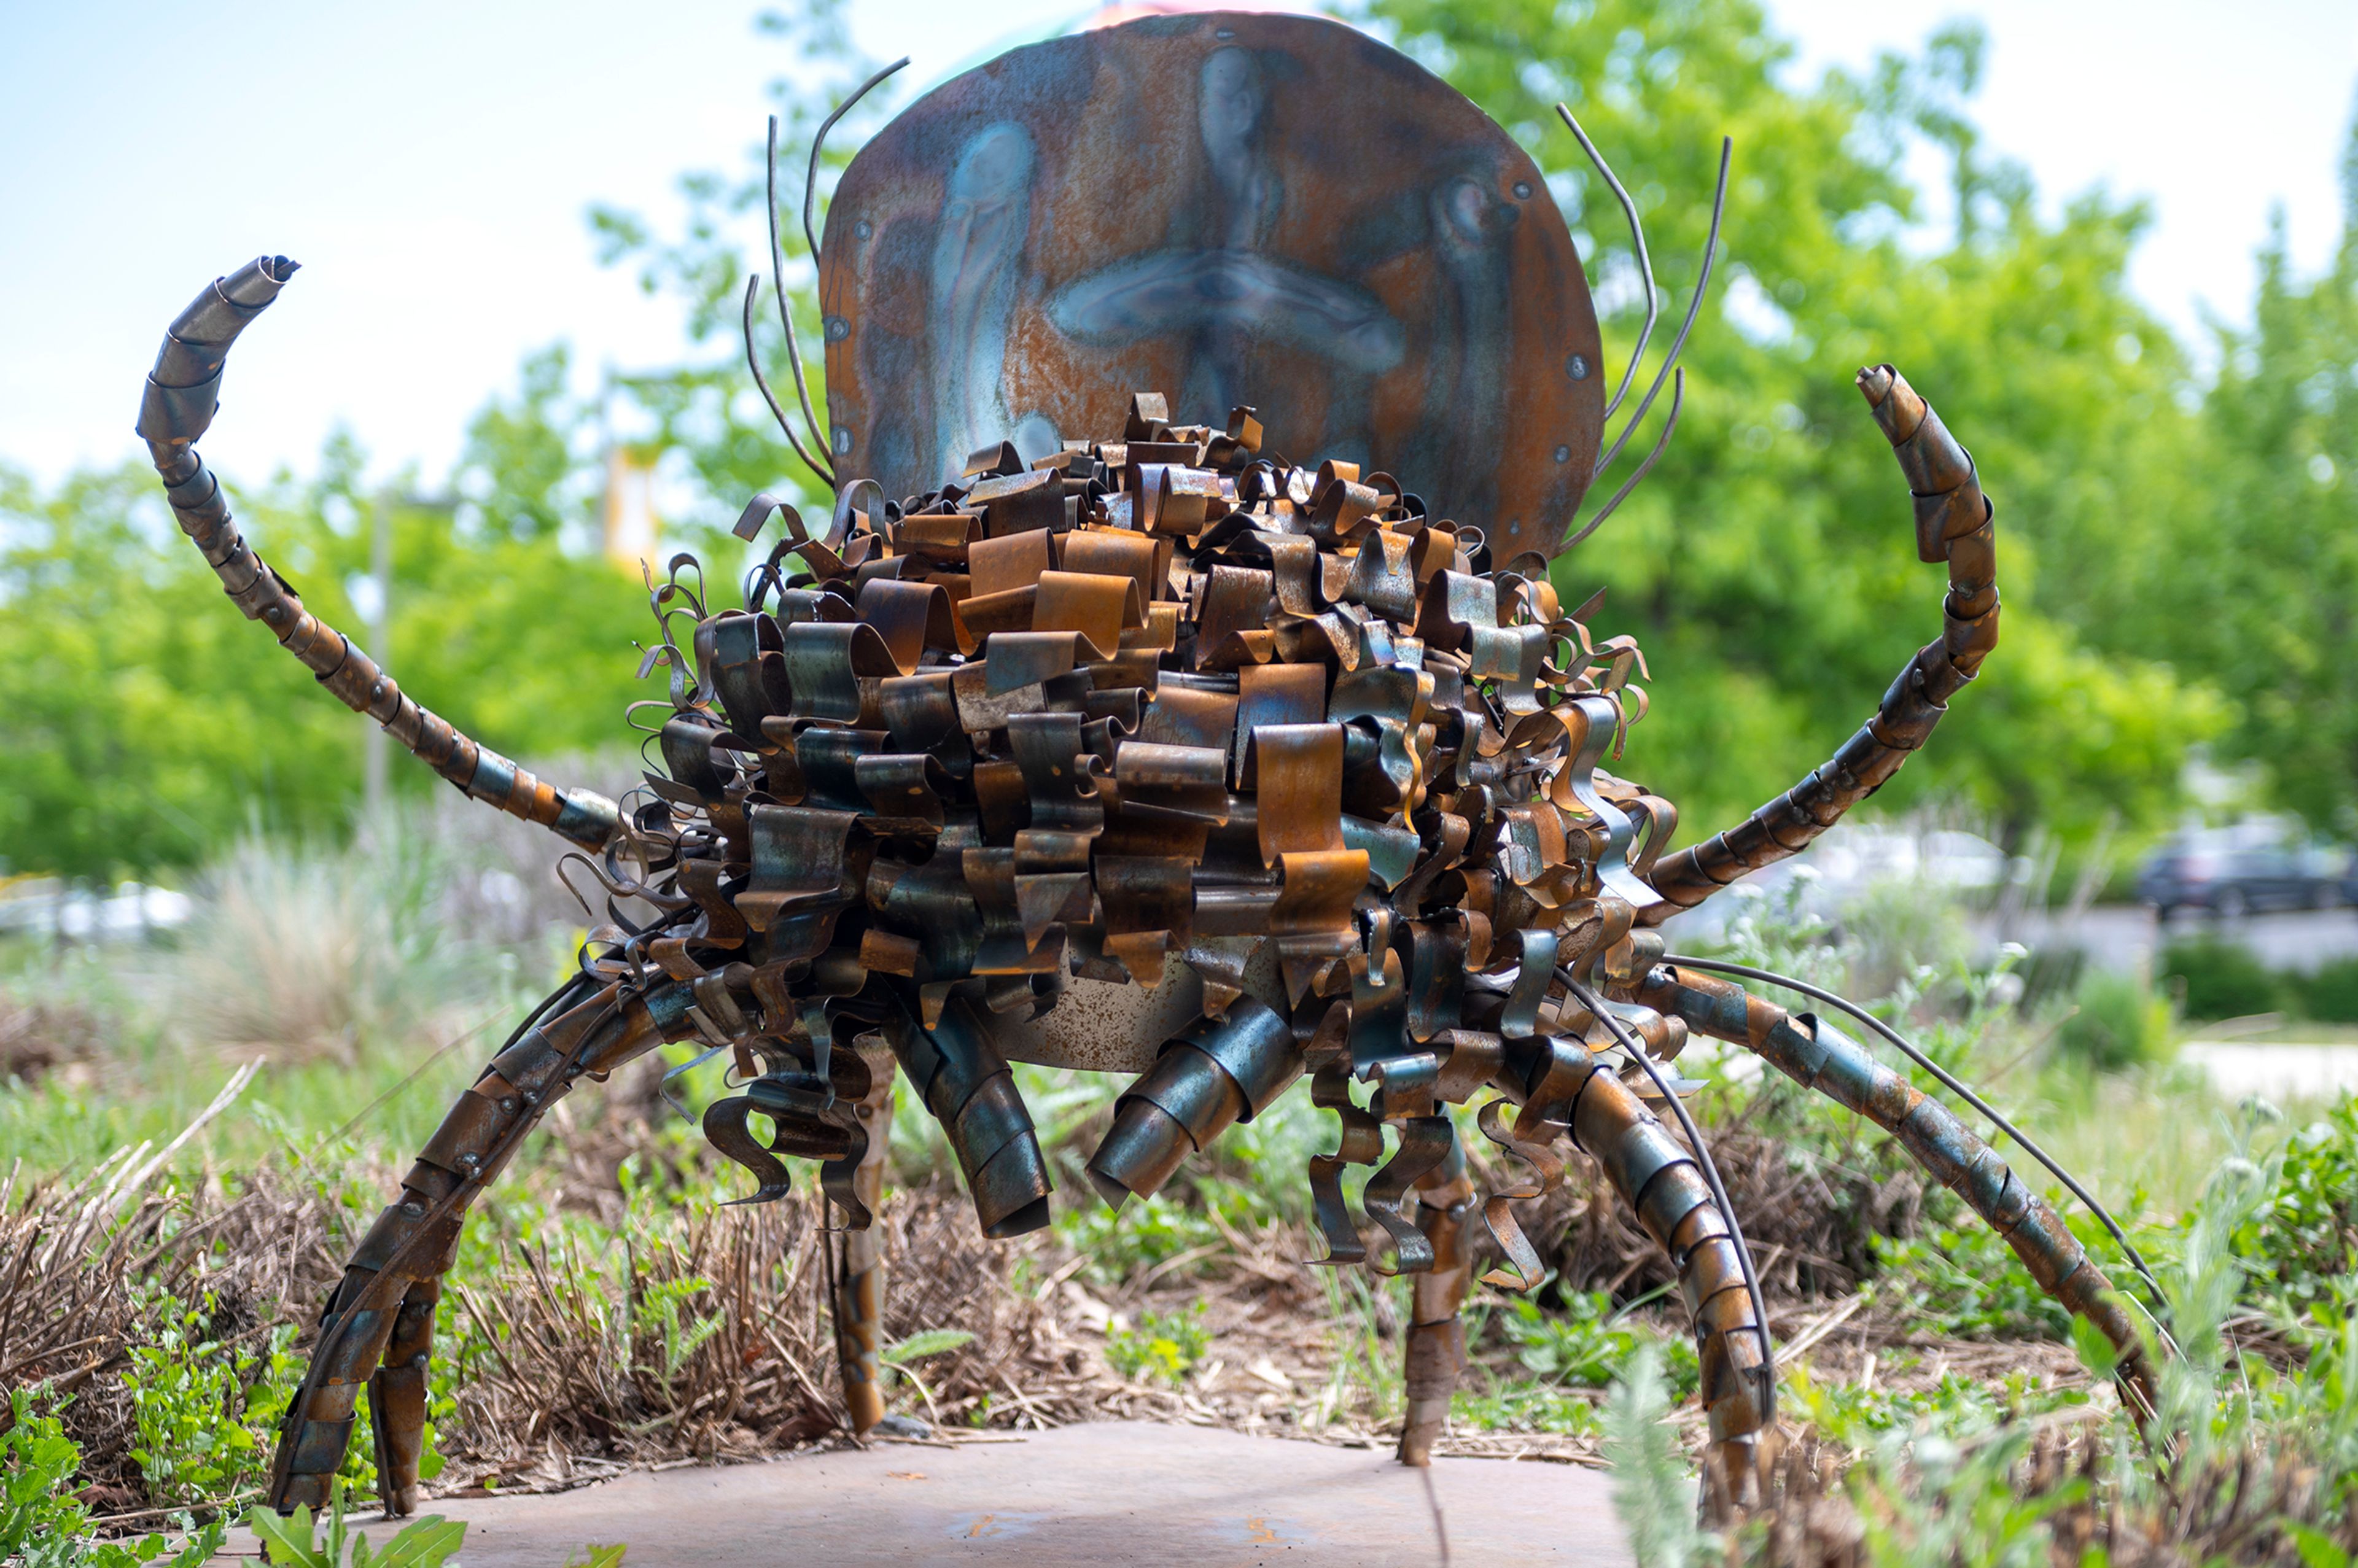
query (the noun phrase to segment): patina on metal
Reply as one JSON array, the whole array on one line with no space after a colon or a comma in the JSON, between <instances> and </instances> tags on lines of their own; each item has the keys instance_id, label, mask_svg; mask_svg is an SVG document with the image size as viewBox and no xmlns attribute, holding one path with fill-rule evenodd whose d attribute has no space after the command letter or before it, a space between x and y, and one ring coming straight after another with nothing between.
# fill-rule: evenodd
<instances>
[{"instance_id":1,"label":"patina on metal","mask_svg":"<svg viewBox=\"0 0 2358 1568\"><path fill-rule=\"evenodd\" d=\"M1589 483L1606 403L1598 330L1580 261L1539 168L1505 131L1440 78L1357 29L1323 18L1264 13L1162 16L1014 49L925 95L860 151L828 207L821 282L834 462L903 495L933 483L977 449L1009 438L1028 463L1098 430L1135 388L1163 388L1177 407L1217 415L1240 403L1266 406L1266 449L1300 459L1335 458L1411 481L1449 515L1481 515L1501 557L1554 546Z\"/></svg>"},{"instance_id":2,"label":"patina on metal","mask_svg":"<svg viewBox=\"0 0 2358 1568\"><path fill-rule=\"evenodd\" d=\"M1304 1171L1327 1263L1413 1275L1401 1459L1427 1462L1464 1358L1461 1309L1486 1250L1493 1287L1531 1290L1543 1271L1514 1207L1557 1186L1577 1149L1671 1255L1697 1338L1713 1505L1747 1507L1775 1425L1774 1352L1743 1234L1671 1068L1693 1032L1734 1043L1878 1126L1993 1224L2045 1287L2120 1349L2125 1388L2149 1401L2150 1370L2121 1301L2058 1217L1959 1120L1835 1029L1667 956L1659 921L1821 833L1917 751L1996 642L1993 517L1970 459L1897 371L1871 366L1858 383L1912 493L1920 555L1949 569L1943 625L1834 761L1728 832L1671 855L1672 805L1610 771L1648 709L1636 640L1598 634L1602 592L1568 610L1533 544L1563 538L1599 455L1604 406L1595 330L1577 262L1529 160L1432 77L1348 30L1296 17L1167 17L1016 53L930 94L851 164L824 257L836 476L823 526L766 492L745 507L739 536L777 535L731 606L686 556L652 589L656 770L621 804L542 784L413 704L244 546L192 444L209 426L227 345L295 270L268 257L214 285L172 328L139 422L180 520L243 611L460 788L567 836L611 900L572 979L520 1026L431 1140L326 1303L308 1375L289 1407L267 1495L280 1509L325 1500L366 1386L387 1508L415 1507L433 1313L467 1207L558 1097L669 1041L696 1041L738 1067L702 1126L770 1202L807 1160L843 1225L834 1294L847 1404L856 1433L876 1423L882 1265L868 1231L896 1076L940 1123L990 1236L1046 1225L1052 1176L1010 1064L1041 1061L1129 1076L1086 1178L1117 1209L1303 1082L1339 1135ZM1449 1107L1471 1106L1510 1184L1477 1192ZM1625 449L1693 326L1696 302L1605 456ZM1110 391L1142 368L1180 392ZM1642 380L1642 340L1613 403Z\"/></svg>"}]
</instances>

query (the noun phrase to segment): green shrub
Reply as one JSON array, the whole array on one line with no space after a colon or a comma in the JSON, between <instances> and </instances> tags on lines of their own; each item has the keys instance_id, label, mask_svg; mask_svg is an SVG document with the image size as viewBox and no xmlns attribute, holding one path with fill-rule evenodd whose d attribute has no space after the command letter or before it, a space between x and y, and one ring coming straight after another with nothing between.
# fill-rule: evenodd
<instances>
[{"instance_id":1,"label":"green shrub","mask_svg":"<svg viewBox=\"0 0 2358 1568\"><path fill-rule=\"evenodd\" d=\"M300 1568L439 1568L460 1547L467 1527L463 1521L449 1521L435 1514L410 1521L380 1551L373 1551L365 1534L353 1535L347 1531L344 1490L340 1485L331 1492L331 1508L316 1520L309 1508L298 1505L284 1519L266 1508L253 1508L244 1522L265 1545L271 1562ZM327 1527L324 1540L318 1533L320 1525Z\"/></svg>"},{"instance_id":2,"label":"green shrub","mask_svg":"<svg viewBox=\"0 0 2358 1568\"><path fill-rule=\"evenodd\" d=\"M248 1406L256 1384L277 1373L277 1383L287 1385L297 1369L287 1352L295 1332L291 1325L277 1325L259 1350L220 1344L207 1331L214 1304L209 1297L201 1308L161 1312L150 1342L127 1347L130 1365L122 1379L131 1396L138 1444L130 1452L141 1466L150 1498L158 1504L200 1503L230 1496L246 1487L265 1467L268 1424L257 1425ZM264 1391L271 1418L285 1402L284 1386Z\"/></svg>"},{"instance_id":3,"label":"green shrub","mask_svg":"<svg viewBox=\"0 0 2358 1568\"><path fill-rule=\"evenodd\" d=\"M2294 977L2292 981L2303 1017L2331 1022L2358 1023L2358 958L2346 958L2327 963L2309 975Z\"/></svg>"},{"instance_id":4,"label":"green shrub","mask_svg":"<svg viewBox=\"0 0 2358 1568\"><path fill-rule=\"evenodd\" d=\"M36 1414L29 1393L20 1390L11 1391L11 1426L0 1438L0 1561L8 1561L29 1543L58 1536L78 1534L87 1526L86 1511L67 1487L80 1465L81 1454L54 1415Z\"/></svg>"},{"instance_id":5,"label":"green shrub","mask_svg":"<svg viewBox=\"0 0 2358 1568\"><path fill-rule=\"evenodd\" d=\"M1497 1320L1501 1335L1514 1346L1522 1367L1551 1383L1601 1390L1623 1376L1639 1350L1660 1344L1661 1356L1656 1368L1682 1400L1699 1385L1699 1365L1693 1346L1683 1335L1665 1340L1629 1320L1614 1316L1608 1292L1566 1292L1561 1310L1550 1311L1525 1295L1510 1298Z\"/></svg>"},{"instance_id":6,"label":"green shrub","mask_svg":"<svg viewBox=\"0 0 2358 1568\"><path fill-rule=\"evenodd\" d=\"M1094 1281L1108 1287L1192 1251L1206 1259L1227 1247L1226 1238L1200 1206L1187 1205L1180 1195L1166 1191L1152 1198L1125 1204L1120 1212L1096 1203L1072 1206L1055 1221L1058 1238L1089 1260L1086 1271Z\"/></svg>"},{"instance_id":7,"label":"green shrub","mask_svg":"<svg viewBox=\"0 0 2358 1568\"><path fill-rule=\"evenodd\" d=\"M2100 1071L2117 1071L2133 1065L2167 1059L2173 1043L2173 1022L2168 1000L2133 973L2093 969L2082 975L2072 993L2073 1011L2065 1017L2056 1034L2057 1050L2067 1058Z\"/></svg>"},{"instance_id":8,"label":"green shrub","mask_svg":"<svg viewBox=\"0 0 2358 1568\"><path fill-rule=\"evenodd\" d=\"M2234 1229L2232 1247L2253 1274L2274 1282L2297 1304L2331 1297L2337 1283L2351 1271L2358 1249L2358 1101L2344 1096L2323 1119L2289 1140L2267 1195Z\"/></svg>"},{"instance_id":9,"label":"green shrub","mask_svg":"<svg viewBox=\"0 0 2358 1568\"><path fill-rule=\"evenodd\" d=\"M2280 1011L2288 1000L2284 977L2266 968L2249 946L2206 935L2170 943L2161 953L2157 966L2158 978L2163 985L2181 987L2180 1005L2185 1016L2192 1019L2215 1020Z\"/></svg>"},{"instance_id":10,"label":"green shrub","mask_svg":"<svg viewBox=\"0 0 2358 1568\"><path fill-rule=\"evenodd\" d=\"M10 1425L0 1436L0 1560L29 1568L137 1568L162 1559L168 1548L160 1532L129 1543L91 1540L89 1511L71 1488L82 1455L54 1413L37 1413L30 1393L21 1389L10 1392ZM226 1535L226 1523L218 1520L190 1533L169 1561L169 1568L200 1568L217 1553Z\"/></svg>"},{"instance_id":11,"label":"green shrub","mask_svg":"<svg viewBox=\"0 0 2358 1568\"><path fill-rule=\"evenodd\" d=\"M2030 952L2017 971L2021 977L2025 1010L2038 1007L2054 998L2073 998L2089 972L2087 949L2075 944L2059 943L2039 946Z\"/></svg>"},{"instance_id":12,"label":"green shrub","mask_svg":"<svg viewBox=\"0 0 2358 1568\"><path fill-rule=\"evenodd\" d=\"M1184 1313L1143 1315L1135 1329L1114 1329L1107 1334L1105 1352L1109 1365L1127 1380L1161 1380L1174 1385L1181 1381L1209 1348L1213 1334L1203 1322L1204 1303L1200 1302Z\"/></svg>"},{"instance_id":13,"label":"green shrub","mask_svg":"<svg viewBox=\"0 0 2358 1568\"><path fill-rule=\"evenodd\" d=\"M1963 1338L2066 1339L2071 1314L2037 1284L2000 1236L1971 1214L1958 1214L1953 1224L1933 1223L1916 1238L1875 1240L1877 1297L1905 1302L1913 1320L1928 1333Z\"/></svg>"}]
</instances>

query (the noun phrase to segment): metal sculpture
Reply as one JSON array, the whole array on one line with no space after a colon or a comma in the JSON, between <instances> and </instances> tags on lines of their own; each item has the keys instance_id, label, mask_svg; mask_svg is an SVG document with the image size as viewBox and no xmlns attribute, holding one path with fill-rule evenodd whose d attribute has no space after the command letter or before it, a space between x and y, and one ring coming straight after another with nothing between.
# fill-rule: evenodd
<instances>
[{"instance_id":1,"label":"metal sculpture","mask_svg":"<svg viewBox=\"0 0 2358 1568\"><path fill-rule=\"evenodd\" d=\"M1811 842L1918 750L1997 640L1992 515L1966 452L1890 366L1857 377L1913 496L1919 554L1949 573L1942 627L1831 762L1732 830L1671 854L1672 806L1606 771L1647 708L1636 642L1591 633L1600 597L1567 610L1547 554L1586 535L1652 461L1578 528L1578 503L1669 382L1708 281L1617 438L1604 432L1639 376L1644 337L1608 406L1585 280L1540 172L1504 133L1419 67L1338 24L1286 16L1163 16L1011 53L920 100L852 162L829 212L821 265L830 415L823 435L782 308L809 445L772 397L789 438L836 497L823 529L768 493L744 509L740 537L783 522L735 610L711 603L685 556L654 590L660 767L624 805L546 784L420 708L252 552L198 455L229 344L295 271L262 258L208 289L170 329L139 419L178 518L243 611L458 788L566 837L613 900L574 978L519 1026L427 1145L326 1303L308 1372L287 1413L267 1496L280 1509L324 1499L366 1390L387 1509L415 1508L433 1310L468 1207L557 1098L669 1041L732 1057L735 1090L703 1111L705 1132L773 1199L789 1190L785 1156L812 1160L847 1232L835 1312L852 1428L874 1424L882 1267L867 1239L896 1072L941 1123L990 1237L1045 1225L1051 1179L1010 1063L1132 1073L1087 1176L1117 1208L1304 1078L1342 1134L1307 1170L1326 1262L1414 1275L1401 1459L1425 1463L1457 1379L1477 1234L1504 1260L1486 1281L1529 1290L1542 1271L1512 1207L1560 1181L1569 1136L1671 1256L1698 1339L1715 1495L1747 1503L1775 1406L1767 1314L1727 1197L1670 1072L1691 1033L1731 1042L1878 1124L2000 1231L2041 1284L2118 1346L2133 1391L2147 1380L2140 1340L2103 1271L1995 1152L1827 1020L1788 1013L1666 948L1660 921ZM1477 1127L1528 1177L1477 1195L1447 1108L1480 1100ZM1224 416L1191 424L1134 382L1145 374ZM1653 328L1656 293L1633 205L1580 135L1630 222ZM1370 1169L1356 1214L1342 1184L1352 1165Z\"/></svg>"}]
</instances>

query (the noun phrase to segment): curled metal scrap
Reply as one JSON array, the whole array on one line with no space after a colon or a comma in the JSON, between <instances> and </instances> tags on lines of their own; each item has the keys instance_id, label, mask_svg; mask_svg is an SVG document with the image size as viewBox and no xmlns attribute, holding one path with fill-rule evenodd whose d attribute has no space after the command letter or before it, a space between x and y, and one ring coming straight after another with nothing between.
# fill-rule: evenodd
<instances>
[{"instance_id":1,"label":"curled metal scrap","mask_svg":"<svg viewBox=\"0 0 2358 1568\"><path fill-rule=\"evenodd\" d=\"M1160 394L1130 395L1123 424L1025 456L1021 418L989 425L916 494L852 480L818 531L771 494L753 498L736 532L781 531L734 610L714 601L689 556L648 587L668 697L644 703L649 769L625 806L540 782L415 704L251 552L192 445L211 423L226 349L295 271L273 256L215 284L172 326L139 419L178 516L243 611L459 788L565 835L609 901L572 980L523 1024L452 1110L348 1266L283 1429L267 1495L277 1509L324 1501L367 1388L388 1507L415 1507L432 1314L468 1206L557 1097L673 1040L731 1058L733 1089L702 1113L714 1144L752 1173L755 1203L790 1191L793 1160L812 1160L844 1230L833 1295L854 1430L875 1422L881 1263L866 1238L896 1076L941 1124L989 1235L1016 1236L1048 1223L1051 1174L1010 1064L1026 1060L1131 1075L1086 1176L1109 1205L1158 1192L1190 1157L1304 1080L1340 1135L1305 1171L1326 1262L1413 1276L1401 1459L1425 1463L1455 1386L1477 1223L1506 1261L1487 1281L1528 1290L1542 1272L1512 1208L1562 1181L1568 1139L1671 1257L1698 1340L1714 1498L1747 1504L1772 1410L1774 1353L1742 1234L1669 1070L1693 1031L1732 1041L1877 1124L1992 1222L2046 1288L2112 1338L2141 1398L2150 1376L2103 1272L1990 1148L1834 1029L1665 961L1660 919L1809 842L1917 750L1996 641L1994 532L1970 458L1890 366L1858 377L1913 494L1920 554L1949 568L1943 626L1833 760L1733 830L1667 856L1671 805L1611 772L1647 708L1636 642L1592 634L1602 593L1567 611L1530 538L1552 536L1488 508L1451 512L1347 456L1291 462L1270 443L1285 416L1235 405L1217 424L1184 423ZM1011 57L1000 88L1059 60L1117 75L1184 43L1181 77L1259 114L1270 62L1360 49L1302 17L1169 18ZM946 161L973 265L1057 142L922 113L908 136L883 138L887 174L932 146ZM1281 115L1263 142L1189 116L1224 171L1271 200L1293 173ZM1336 386L1349 344L1229 363L1290 389ZM1471 1105L1514 1185L1476 1192L1448 1107ZM1539 426L1571 417L1584 444L1555 464L1594 471L1602 377L1589 395L1526 410ZM1461 432L1436 498L1473 473L1530 466ZM857 225L879 178L848 178L828 226ZM1558 312L1595 363L1585 286ZM955 267L946 308L987 311ZM850 275L821 269L832 312ZM1342 1178L1367 1171L1356 1212Z\"/></svg>"}]
</instances>

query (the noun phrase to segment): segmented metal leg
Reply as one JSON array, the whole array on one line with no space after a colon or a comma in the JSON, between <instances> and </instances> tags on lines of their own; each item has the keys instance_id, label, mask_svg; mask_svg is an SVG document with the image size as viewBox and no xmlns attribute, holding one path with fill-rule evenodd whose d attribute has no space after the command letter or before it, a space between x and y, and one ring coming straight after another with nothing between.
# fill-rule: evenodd
<instances>
[{"instance_id":1,"label":"segmented metal leg","mask_svg":"<svg viewBox=\"0 0 2358 1568\"><path fill-rule=\"evenodd\" d=\"M881 1225L871 1223L868 1228L843 1233L833 1313L845 1403L855 1435L865 1435L885 1414L879 1364L884 1281ZM894 1097L892 1059L888 1055L871 1063L871 1087L855 1112L869 1140L852 1179L855 1195L872 1216L880 1213Z\"/></svg>"},{"instance_id":2,"label":"segmented metal leg","mask_svg":"<svg viewBox=\"0 0 2358 1568\"><path fill-rule=\"evenodd\" d=\"M414 1514L418 1498L430 1353L436 1310L441 1293L439 1273L411 1284L395 1315L383 1366L371 1376L367 1384L380 1493L387 1518Z\"/></svg>"},{"instance_id":3,"label":"segmented metal leg","mask_svg":"<svg viewBox=\"0 0 2358 1568\"><path fill-rule=\"evenodd\" d=\"M601 1076L648 1049L687 1032L687 989L669 982L635 995L618 983L600 989L582 979L560 991L462 1094L403 1183L402 1191L359 1245L326 1306L311 1362L283 1422L266 1498L276 1511L324 1505L350 1441L360 1389L369 1386L384 1501L390 1516L416 1509L432 1316L441 1277L451 1265L467 1207L509 1158L541 1115L584 1075Z\"/></svg>"},{"instance_id":4,"label":"segmented metal leg","mask_svg":"<svg viewBox=\"0 0 2358 1568\"><path fill-rule=\"evenodd\" d=\"M1418 1227L1431 1246L1434 1262L1430 1270L1412 1276L1412 1317L1404 1349L1405 1411L1396 1456L1403 1465L1429 1465L1432 1444L1443 1430L1466 1355L1461 1309L1472 1279L1472 1261L1466 1236L1467 1221L1476 1205L1475 1188L1466 1172L1463 1148L1454 1140L1448 1158L1417 1184Z\"/></svg>"},{"instance_id":5,"label":"segmented metal leg","mask_svg":"<svg viewBox=\"0 0 2358 1568\"><path fill-rule=\"evenodd\" d=\"M2052 1209L2017 1177L2001 1157L1938 1101L1929 1098L1834 1026L1812 1014L1794 1015L1726 980L1665 964L1650 971L1638 991L1641 1004L1683 1019L1694 1032L1748 1047L1779 1071L1877 1123L1942 1184L1960 1195L2008 1244L2043 1290L2101 1330L2121 1354L2122 1375L2150 1409L2154 1388L2140 1338L2110 1281Z\"/></svg>"},{"instance_id":6,"label":"segmented metal leg","mask_svg":"<svg viewBox=\"0 0 2358 1568\"><path fill-rule=\"evenodd\" d=\"M1762 1381L1768 1374L1763 1329L1754 1308L1732 1231L1695 1161L1620 1077L1602 1068L1591 1074L1573 1110L1572 1128L1575 1142L1599 1162L1609 1183L1634 1206L1641 1225L1669 1253L1697 1337L1701 1372L1699 1398L1708 1416L1707 1471L1724 1479L1725 1502L1741 1509L1757 1502L1756 1443L1764 1422Z\"/></svg>"}]
</instances>

